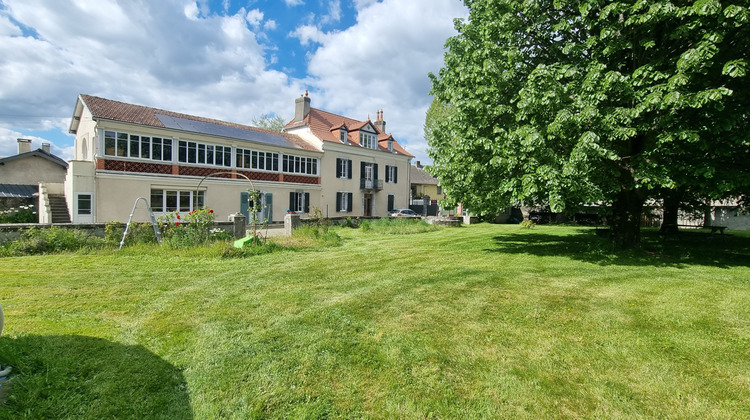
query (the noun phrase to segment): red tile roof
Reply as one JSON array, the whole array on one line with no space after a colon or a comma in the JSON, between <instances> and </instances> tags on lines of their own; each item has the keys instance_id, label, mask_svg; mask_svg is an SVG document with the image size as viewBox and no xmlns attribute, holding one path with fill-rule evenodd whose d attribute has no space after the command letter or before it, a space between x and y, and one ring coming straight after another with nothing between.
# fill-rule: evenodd
<instances>
[{"instance_id":1,"label":"red tile roof","mask_svg":"<svg viewBox=\"0 0 750 420\"><path fill-rule=\"evenodd\" d=\"M213 119L185 114L144 106L125 103L89 95L80 94L80 98L96 120L101 119L138 124L155 127L166 128L162 122L157 118L157 114L196 121L221 125L234 128L279 136L283 137L299 148L304 150L319 151L319 149L295 135L287 133L273 131L260 128Z\"/></svg>"},{"instance_id":2,"label":"red tile roof","mask_svg":"<svg viewBox=\"0 0 750 420\"><path fill-rule=\"evenodd\" d=\"M372 126L378 134L378 142L379 150L388 152L387 145L387 141L389 138L393 139L391 135L381 132L372 121L368 120L364 121L360 121L311 107L309 114L304 118L302 122L291 122L286 125L287 128L295 128L303 125L307 125L315 136L322 140L341 144L341 140L333 131L344 125L348 128L348 140L350 145L360 146L358 131L368 124ZM412 157L415 156L408 152L394 139L393 143L393 151L399 154Z\"/></svg>"}]
</instances>

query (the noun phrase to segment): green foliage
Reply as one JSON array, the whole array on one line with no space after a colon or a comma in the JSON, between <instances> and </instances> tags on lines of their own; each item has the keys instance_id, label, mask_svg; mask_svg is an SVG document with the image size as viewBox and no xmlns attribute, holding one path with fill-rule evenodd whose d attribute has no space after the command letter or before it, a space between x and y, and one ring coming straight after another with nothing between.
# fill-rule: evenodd
<instances>
[{"instance_id":1,"label":"green foliage","mask_svg":"<svg viewBox=\"0 0 750 420\"><path fill-rule=\"evenodd\" d=\"M438 109L451 109L429 123L431 174L440 178L448 196L478 213L491 213L514 203L549 205L553 211L573 211L583 203L602 202L612 205L613 232L625 242L638 241L638 222L644 200L658 198L663 188L685 187L703 196L716 198L746 193L750 188L750 143L748 139L750 98L745 52L750 49L746 4L737 2L653 3L643 2L555 1L476 0L467 3L470 9L469 21L456 23L459 34L448 40L444 66L437 76L431 75Z\"/></svg>"},{"instance_id":2,"label":"green foliage","mask_svg":"<svg viewBox=\"0 0 750 420\"><path fill-rule=\"evenodd\" d=\"M297 229L294 230L292 236L296 239L306 239L316 244L324 246L336 246L340 244L341 240L340 236L326 224L320 225L310 224L301 226Z\"/></svg>"},{"instance_id":3,"label":"green foliage","mask_svg":"<svg viewBox=\"0 0 750 420\"><path fill-rule=\"evenodd\" d=\"M137 244L157 243L158 242L151 223L134 223L136 222L130 224L128 234L125 239L125 245L131 246ZM105 241L112 244L120 244L126 225L118 221L112 221L105 224Z\"/></svg>"},{"instance_id":4,"label":"green foliage","mask_svg":"<svg viewBox=\"0 0 750 420\"><path fill-rule=\"evenodd\" d=\"M206 244L210 237L212 228L215 221L213 210L204 208L192 211L183 216L178 212L169 213L159 217L162 227L162 235L163 243L176 248L182 248Z\"/></svg>"},{"instance_id":5,"label":"green foliage","mask_svg":"<svg viewBox=\"0 0 750 420\"><path fill-rule=\"evenodd\" d=\"M530 229L535 227L536 225L533 220L523 220L520 224L520 226L521 228Z\"/></svg>"},{"instance_id":6,"label":"green foliage","mask_svg":"<svg viewBox=\"0 0 750 420\"><path fill-rule=\"evenodd\" d=\"M31 227L24 230L21 236L18 240L5 244L0 249L0 256L9 256L32 255L89 250L100 248L105 244L104 240L98 237L92 236L87 232L75 229L69 229L55 226L41 228L39 227Z\"/></svg>"},{"instance_id":7,"label":"green foliage","mask_svg":"<svg viewBox=\"0 0 750 420\"><path fill-rule=\"evenodd\" d=\"M0 224L23 223L38 223L38 215L33 204L26 204L0 211Z\"/></svg>"},{"instance_id":8,"label":"green foliage","mask_svg":"<svg viewBox=\"0 0 750 420\"><path fill-rule=\"evenodd\" d=\"M267 242L265 241L253 241L253 245L247 245L240 248L236 248L230 244L224 247L221 256L223 258L244 258L258 255L262 255L280 251L285 249L283 246L272 241Z\"/></svg>"},{"instance_id":9,"label":"green foliage","mask_svg":"<svg viewBox=\"0 0 750 420\"><path fill-rule=\"evenodd\" d=\"M286 122L282 117L277 115L264 114L259 117L253 117L251 121L251 125L258 127L268 130L272 131L281 132Z\"/></svg>"},{"instance_id":10,"label":"green foliage","mask_svg":"<svg viewBox=\"0 0 750 420\"><path fill-rule=\"evenodd\" d=\"M384 217L373 221L366 220L362 222L361 229L363 232L367 232L375 234L394 234L399 235L421 233L434 231L439 229L439 227L428 223L424 219L410 218L390 218Z\"/></svg>"}]
</instances>

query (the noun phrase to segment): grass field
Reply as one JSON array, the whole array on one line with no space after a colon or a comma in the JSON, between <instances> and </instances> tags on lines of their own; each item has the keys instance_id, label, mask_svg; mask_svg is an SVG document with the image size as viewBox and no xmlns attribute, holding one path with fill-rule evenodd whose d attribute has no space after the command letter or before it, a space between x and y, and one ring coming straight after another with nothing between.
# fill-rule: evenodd
<instances>
[{"instance_id":1,"label":"grass field","mask_svg":"<svg viewBox=\"0 0 750 420\"><path fill-rule=\"evenodd\" d=\"M654 232L645 231L643 250L615 252L588 228L542 226L522 230L518 226L483 224L409 235L381 235L348 229L341 230L342 246L299 251L285 251L245 258L221 258L221 253L208 250L171 250L148 246L80 254L0 258L0 300L6 312L5 330L0 338L0 364L14 366L13 376L0 387L1 419L38 418L428 418L750 418L750 236L739 233L724 239L689 233L663 243Z\"/></svg>"}]
</instances>

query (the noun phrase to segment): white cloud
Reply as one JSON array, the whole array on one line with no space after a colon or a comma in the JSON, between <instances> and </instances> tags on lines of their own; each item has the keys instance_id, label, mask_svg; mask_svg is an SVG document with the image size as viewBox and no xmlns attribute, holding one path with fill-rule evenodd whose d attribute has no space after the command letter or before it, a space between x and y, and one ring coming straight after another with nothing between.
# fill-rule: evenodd
<instances>
[{"instance_id":1,"label":"white cloud","mask_svg":"<svg viewBox=\"0 0 750 420\"><path fill-rule=\"evenodd\" d=\"M342 12L340 0L329 0L327 13L321 19L321 25L325 25L338 22L341 20Z\"/></svg>"},{"instance_id":2,"label":"white cloud","mask_svg":"<svg viewBox=\"0 0 750 420\"><path fill-rule=\"evenodd\" d=\"M4 75L0 88L0 126L29 131L44 130L42 120L53 117L68 121L60 127L65 132L78 93L86 93L124 101L248 124L254 116L272 112L290 116L293 111L292 99L305 89L300 82L269 68L264 48L247 25L245 9L229 16L203 13L203 3L168 0L156 2L107 1L101 0L79 1L60 8L57 0L5 0L4 4L12 18L37 32L38 38L22 36L9 19L0 20L0 29L5 21L8 30L0 32L0 74ZM3 141L2 150L16 147L14 139ZM190 13L183 13L185 5L189 6ZM9 116L27 116L22 120Z\"/></svg>"},{"instance_id":3,"label":"white cloud","mask_svg":"<svg viewBox=\"0 0 750 420\"><path fill-rule=\"evenodd\" d=\"M253 9L248 12L246 18L247 22L252 26L258 28L263 21L264 15L264 13L263 12L257 9Z\"/></svg>"},{"instance_id":4,"label":"white cloud","mask_svg":"<svg viewBox=\"0 0 750 420\"><path fill-rule=\"evenodd\" d=\"M267 31L272 31L276 29L277 27L277 23L275 20L271 19L270 19L266 21L263 28Z\"/></svg>"},{"instance_id":5,"label":"white cloud","mask_svg":"<svg viewBox=\"0 0 750 420\"><path fill-rule=\"evenodd\" d=\"M329 38L329 36L315 25L303 25L298 27L292 32L289 35L293 37L298 38L300 42L303 46L307 46L311 43L324 43L325 40Z\"/></svg>"},{"instance_id":6,"label":"white cloud","mask_svg":"<svg viewBox=\"0 0 750 420\"><path fill-rule=\"evenodd\" d=\"M426 161L426 143L423 137L423 127L425 114L431 102L428 72L438 72L443 62L443 46L446 39L455 33L453 18L466 16L468 12L459 0L385 0L381 2L361 2L363 7L358 11L357 24L341 32L319 33L307 37L323 44L310 56L308 73L314 80L316 95L312 106L339 111L355 118L365 119L368 114L373 118L377 110L384 109L387 129L420 160Z\"/></svg>"},{"instance_id":7,"label":"white cloud","mask_svg":"<svg viewBox=\"0 0 750 420\"><path fill-rule=\"evenodd\" d=\"M183 10L186 17L191 20L197 20L200 13L198 6L195 2L192 2L185 5Z\"/></svg>"},{"instance_id":8,"label":"white cloud","mask_svg":"<svg viewBox=\"0 0 750 420\"><path fill-rule=\"evenodd\" d=\"M59 0L1 0L0 15L0 75L0 154L14 154L22 131L44 132L53 128L61 130L60 153L64 153L67 129L77 95L82 93L241 123L249 123L253 117L271 113L291 118L294 99L309 87L315 107L362 119L384 108L388 130L414 154L425 152L422 136L424 114L430 102L428 72L436 72L442 64L442 47L446 38L454 33L452 19L467 13L460 0L353 0L358 14L349 28L325 32L323 23L346 19L339 0L318 0L323 9L290 33L289 22L263 19L270 13L262 8L227 15L228 0L219 1L218 10L210 10L208 0L163 0L156 2L135 2L128 0L78 0L60 8ZM308 59L308 76L298 80L268 66L290 56L302 65ZM262 29L297 38L307 52L285 48L282 41L274 43ZM286 0L287 7L303 5L301 0ZM36 36L23 36L26 27ZM246 0L243 4L261 4Z\"/></svg>"}]
</instances>

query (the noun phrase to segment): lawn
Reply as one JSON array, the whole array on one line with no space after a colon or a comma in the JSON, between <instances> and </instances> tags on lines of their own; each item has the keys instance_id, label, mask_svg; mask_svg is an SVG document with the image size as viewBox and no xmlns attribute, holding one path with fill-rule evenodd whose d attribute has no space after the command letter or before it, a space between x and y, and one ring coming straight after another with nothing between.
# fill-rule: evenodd
<instances>
[{"instance_id":1,"label":"lawn","mask_svg":"<svg viewBox=\"0 0 750 420\"><path fill-rule=\"evenodd\" d=\"M5 330L0 338L0 364L15 367L9 382L0 386L1 419L38 418L416 418L750 418L750 235L738 233L726 238L689 234L664 242L652 231L645 232L643 250L615 252L589 228L543 226L522 230L519 226L483 224L409 235L382 235L350 229L341 229L342 246L299 251L284 251L244 258L222 258L220 253L166 249L145 245L114 251L27 257L0 258L0 299L6 314Z\"/></svg>"}]
</instances>

